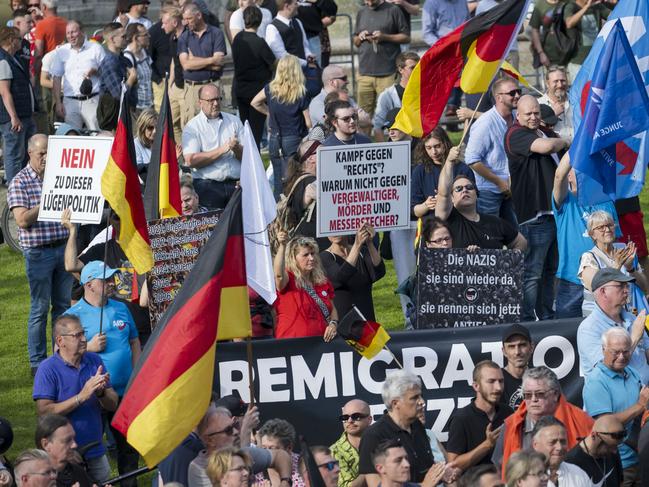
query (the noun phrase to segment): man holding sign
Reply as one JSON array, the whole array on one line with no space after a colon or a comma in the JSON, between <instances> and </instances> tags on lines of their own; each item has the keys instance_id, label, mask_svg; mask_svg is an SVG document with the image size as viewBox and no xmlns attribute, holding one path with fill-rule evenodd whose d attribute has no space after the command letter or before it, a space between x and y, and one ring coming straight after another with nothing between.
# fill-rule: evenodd
<instances>
[{"instance_id":1,"label":"man holding sign","mask_svg":"<svg viewBox=\"0 0 649 487\"><path fill-rule=\"evenodd\" d=\"M68 231L59 223L38 221L48 144L47 136L37 133L29 141L28 146L29 164L13 178L8 189L7 202L19 228L19 240L25 259L27 277L29 282L31 306L28 321L28 349L31 368L33 377L40 363L47 358L46 345L46 335L47 315L51 301L52 307L52 322L70 306L70 296L73 277L64 270L64 252Z\"/></svg>"}]
</instances>

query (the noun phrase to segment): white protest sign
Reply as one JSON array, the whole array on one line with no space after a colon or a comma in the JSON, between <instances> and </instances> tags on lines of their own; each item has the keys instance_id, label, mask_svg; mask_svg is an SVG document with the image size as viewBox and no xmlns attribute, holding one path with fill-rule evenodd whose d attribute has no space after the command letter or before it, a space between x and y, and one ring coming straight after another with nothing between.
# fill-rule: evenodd
<instances>
[{"instance_id":1,"label":"white protest sign","mask_svg":"<svg viewBox=\"0 0 649 487\"><path fill-rule=\"evenodd\" d=\"M49 136L48 141L48 150L38 220L60 222L62 213L67 207L72 210L72 223L100 223L104 202L101 190L101 178L111 153L113 137L58 136Z\"/></svg>"},{"instance_id":2,"label":"white protest sign","mask_svg":"<svg viewBox=\"0 0 649 487\"><path fill-rule=\"evenodd\" d=\"M318 148L317 167L317 236L354 234L364 221L369 223L377 230L393 230L410 228L410 164L411 146L409 141L397 142L335 146Z\"/></svg>"}]
</instances>

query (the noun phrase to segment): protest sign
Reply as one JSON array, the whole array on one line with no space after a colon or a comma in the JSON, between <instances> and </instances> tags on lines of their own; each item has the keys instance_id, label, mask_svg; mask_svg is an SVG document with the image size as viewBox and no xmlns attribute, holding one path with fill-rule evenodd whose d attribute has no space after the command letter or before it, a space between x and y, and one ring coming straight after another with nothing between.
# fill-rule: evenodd
<instances>
[{"instance_id":1,"label":"protest sign","mask_svg":"<svg viewBox=\"0 0 649 487\"><path fill-rule=\"evenodd\" d=\"M409 371L419 375L422 381L422 394L426 402L426 427L432 429L442 442L448 439L448 419L456 409L466 406L474 396L472 373L475 365L482 360L492 360L504 366L501 337L506 324L479 328L455 328L391 332L390 348L396 359L385 349L370 360L362 357L339 338L325 344L321 337L252 341L255 405L259 408L262 422L272 418L284 418L294 425L299 435L304 435L310 445L333 443L342 434L342 425L337 419L343 405L353 398L366 400L376 421L385 409L381 396L382 384L387 374L398 369L397 360ZM531 366L546 365L558 375L564 396L574 404L581 405L582 380L580 376L576 339L580 319L526 323L535 344ZM248 368L245 343L220 343L217 350L214 386L216 392L223 395L237 391L247 403L250 399Z\"/></svg>"},{"instance_id":2,"label":"protest sign","mask_svg":"<svg viewBox=\"0 0 649 487\"><path fill-rule=\"evenodd\" d=\"M147 281L149 293L149 310L152 329L170 304L171 304L193 266L204 244L210 236L220 216L221 211L212 211L192 215L153 220L148 223L148 228L154 259L154 266L147 276Z\"/></svg>"},{"instance_id":3,"label":"protest sign","mask_svg":"<svg viewBox=\"0 0 649 487\"><path fill-rule=\"evenodd\" d=\"M48 141L47 158L38 218L39 221L51 221L60 222L62 212L69 207L72 211L71 222L76 223L100 223L105 202L101 192L101 177L110 156L113 138L109 137L61 136L49 136Z\"/></svg>"},{"instance_id":4,"label":"protest sign","mask_svg":"<svg viewBox=\"0 0 649 487\"><path fill-rule=\"evenodd\" d=\"M434 249L422 248L420 252L417 280L418 297L417 304L417 321L416 328L467 327L517 322L520 317L523 294L522 282L523 266L523 253L513 250L495 250L481 249L471 253L465 249Z\"/></svg>"},{"instance_id":5,"label":"protest sign","mask_svg":"<svg viewBox=\"0 0 649 487\"><path fill-rule=\"evenodd\" d=\"M410 141L398 142L334 146L318 148L317 164L317 236L354 234L364 221L369 223L377 230L393 230L409 228L410 222Z\"/></svg>"}]
</instances>

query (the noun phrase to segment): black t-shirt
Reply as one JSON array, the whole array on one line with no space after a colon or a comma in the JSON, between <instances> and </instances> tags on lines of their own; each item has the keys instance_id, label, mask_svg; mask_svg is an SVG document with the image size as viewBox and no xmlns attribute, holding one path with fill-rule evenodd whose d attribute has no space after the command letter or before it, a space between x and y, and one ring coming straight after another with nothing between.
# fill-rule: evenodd
<instances>
[{"instance_id":1,"label":"black t-shirt","mask_svg":"<svg viewBox=\"0 0 649 487\"><path fill-rule=\"evenodd\" d=\"M531 146L534 141L542 137L541 132L536 130L531 130L516 123L508 129L505 138L505 148L508 158L511 181L512 200L519 224L535 218L539 211L552 211L551 196L553 189L555 169L564 151L556 154L557 160L550 154L540 154L531 151ZM551 136L558 137L553 132Z\"/></svg>"},{"instance_id":2,"label":"black t-shirt","mask_svg":"<svg viewBox=\"0 0 649 487\"><path fill-rule=\"evenodd\" d=\"M492 424L492 430L501 426L506 418L513 413L512 409L503 404L496 405L496 411L493 421L490 420L486 413L475 406L475 399L473 399L470 404L454 412L450 420L448 441L446 447L446 451L460 455L471 451L483 442L486 437L486 429L490 421ZM492 448L476 464L491 464Z\"/></svg>"},{"instance_id":3,"label":"black t-shirt","mask_svg":"<svg viewBox=\"0 0 649 487\"><path fill-rule=\"evenodd\" d=\"M167 34L162 28L161 21L158 21L149 28L150 39L149 54L153 63L151 67L151 78L154 83L158 83L163 80L165 75L169 70L172 58L170 42L170 34Z\"/></svg>"},{"instance_id":4,"label":"black t-shirt","mask_svg":"<svg viewBox=\"0 0 649 487\"><path fill-rule=\"evenodd\" d=\"M298 13L297 17L302 23L307 37L310 38L318 35L323 29L322 18L336 15L338 8L336 4L333 0L316 0L315 2L303 1L298 2Z\"/></svg>"},{"instance_id":5,"label":"black t-shirt","mask_svg":"<svg viewBox=\"0 0 649 487\"><path fill-rule=\"evenodd\" d=\"M132 265L115 239L112 239L107 242L106 264L113 269L119 269L120 273L116 274L115 285L115 294L114 298L123 302L126 304L134 319L142 345L146 344L146 341L151 333L151 327L148 309L139 306L139 290L144 281L144 276L140 276L136 274ZM93 260L104 261L104 244L98 244L91 247L83 254L78 258L85 264Z\"/></svg>"},{"instance_id":6,"label":"black t-shirt","mask_svg":"<svg viewBox=\"0 0 649 487\"><path fill-rule=\"evenodd\" d=\"M596 459L589 455L581 448L580 444L576 444L567 454L565 460L568 463L573 464L581 468L589 477L592 483L601 487L618 487L622 484L623 476L623 470L619 454L609 455L603 458ZM598 483L606 476L606 479L602 485Z\"/></svg>"},{"instance_id":7,"label":"black t-shirt","mask_svg":"<svg viewBox=\"0 0 649 487\"><path fill-rule=\"evenodd\" d=\"M515 227L503 219L496 216L481 214L478 222L471 221L462 216L460 212L453 208L447 220L453 239L453 247L458 248L465 248L470 245L476 245L483 249L501 249L514 241L518 233Z\"/></svg>"},{"instance_id":8,"label":"black t-shirt","mask_svg":"<svg viewBox=\"0 0 649 487\"><path fill-rule=\"evenodd\" d=\"M232 53L235 72L234 77L236 89L236 94L237 98L251 99L259 93L272 78L272 67L275 61L275 57L272 51L263 38L259 37L256 33L244 31L243 30L234 38L232 45Z\"/></svg>"},{"instance_id":9,"label":"black t-shirt","mask_svg":"<svg viewBox=\"0 0 649 487\"><path fill-rule=\"evenodd\" d=\"M366 430L361 438L359 453L359 474L372 474L376 473L371 457L372 453L381 442L397 438L406 451L410 465L410 480L414 482L422 482L429 468L434 464L434 460L425 428L417 419L411 426L411 434L400 428L391 418L387 412Z\"/></svg>"},{"instance_id":10,"label":"black t-shirt","mask_svg":"<svg viewBox=\"0 0 649 487\"><path fill-rule=\"evenodd\" d=\"M522 386L522 378L518 379L510 374L505 368L501 368L504 378L504 384L503 393L501 397L501 403L505 404L515 411L523 401Z\"/></svg>"},{"instance_id":11,"label":"black t-shirt","mask_svg":"<svg viewBox=\"0 0 649 487\"><path fill-rule=\"evenodd\" d=\"M57 487L70 487L78 482L79 487L91 487L93 483L85 469L79 465L71 462L68 462L64 469L58 473L56 481Z\"/></svg>"}]
</instances>

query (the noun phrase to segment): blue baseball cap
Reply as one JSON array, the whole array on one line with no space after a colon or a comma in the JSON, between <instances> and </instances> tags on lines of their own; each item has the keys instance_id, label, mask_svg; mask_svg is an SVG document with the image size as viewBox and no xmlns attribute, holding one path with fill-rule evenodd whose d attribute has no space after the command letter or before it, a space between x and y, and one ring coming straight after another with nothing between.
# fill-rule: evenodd
<instances>
[{"instance_id":1,"label":"blue baseball cap","mask_svg":"<svg viewBox=\"0 0 649 487\"><path fill-rule=\"evenodd\" d=\"M82 285L94 279L106 279L112 276L120 270L110 268L100 261L91 261L84 266L81 272L80 281Z\"/></svg>"}]
</instances>

